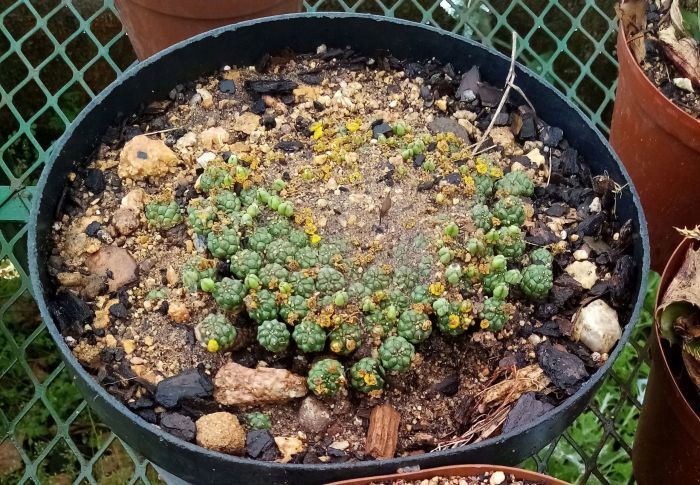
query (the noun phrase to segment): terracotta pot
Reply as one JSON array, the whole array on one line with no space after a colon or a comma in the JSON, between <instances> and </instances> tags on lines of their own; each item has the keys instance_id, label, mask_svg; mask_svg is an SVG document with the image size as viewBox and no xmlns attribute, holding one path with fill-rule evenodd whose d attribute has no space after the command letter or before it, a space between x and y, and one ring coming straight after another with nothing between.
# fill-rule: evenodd
<instances>
[{"instance_id":1,"label":"terracotta pot","mask_svg":"<svg viewBox=\"0 0 700 485\"><path fill-rule=\"evenodd\" d=\"M671 347L661 338L656 324L650 338L650 346L652 365L636 435L632 454L634 475L636 480L640 485L677 484L689 485L700 484L700 418L686 398L697 393L682 376L684 372L680 349ZM670 283L681 266L692 241L686 239L677 248L671 257L662 275L657 300L657 307Z\"/></svg>"},{"instance_id":2,"label":"terracotta pot","mask_svg":"<svg viewBox=\"0 0 700 485\"><path fill-rule=\"evenodd\" d=\"M516 468L492 465L475 465L466 465L448 466L429 469L413 472L378 476L354 479L330 483L329 485L368 485L373 482L402 479L405 480L417 480L430 479L438 476L451 477L455 476L460 477L468 477L497 471L501 471L508 475L513 475L516 479L532 481L544 485L566 485L568 483L542 474Z\"/></svg>"},{"instance_id":3,"label":"terracotta pot","mask_svg":"<svg viewBox=\"0 0 700 485\"><path fill-rule=\"evenodd\" d=\"M175 43L211 29L249 19L301 11L302 0L129 0L115 0L119 15L137 56L142 60Z\"/></svg>"},{"instance_id":4,"label":"terracotta pot","mask_svg":"<svg viewBox=\"0 0 700 485\"><path fill-rule=\"evenodd\" d=\"M664 96L646 76L634 58L621 28L618 36L617 53L619 64L619 75L610 136L610 142L627 169L638 191L648 223L651 243L651 266L659 272L681 239L673 227L693 227L697 221L696 209L700 203L700 191L697 184L700 179L700 122L685 112Z\"/></svg>"}]
</instances>

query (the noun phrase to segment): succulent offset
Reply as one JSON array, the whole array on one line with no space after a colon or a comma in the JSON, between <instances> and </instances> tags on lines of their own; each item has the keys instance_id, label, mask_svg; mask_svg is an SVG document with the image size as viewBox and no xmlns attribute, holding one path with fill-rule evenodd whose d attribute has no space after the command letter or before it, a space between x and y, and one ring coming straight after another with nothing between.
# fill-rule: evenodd
<instances>
[{"instance_id":1,"label":"succulent offset","mask_svg":"<svg viewBox=\"0 0 700 485\"><path fill-rule=\"evenodd\" d=\"M234 344L237 334L236 328L231 323L225 315L219 314L208 314L200 323L195 326L195 335L200 344L211 352L215 352L228 349Z\"/></svg>"},{"instance_id":2,"label":"succulent offset","mask_svg":"<svg viewBox=\"0 0 700 485\"><path fill-rule=\"evenodd\" d=\"M319 396L330 396L335 394L346 385L345 370L341 363L333 359L325 359L317 362L313 365L308 374L307 383L310 390L315 394Z\"/></svg>"}]
</instances>

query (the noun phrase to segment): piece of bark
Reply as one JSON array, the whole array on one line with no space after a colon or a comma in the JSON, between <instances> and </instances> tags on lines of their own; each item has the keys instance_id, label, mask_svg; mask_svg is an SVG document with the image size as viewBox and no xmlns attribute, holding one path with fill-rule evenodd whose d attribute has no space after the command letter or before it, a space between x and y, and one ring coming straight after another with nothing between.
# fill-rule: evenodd
<instances>
[{"instance_id":1,"label":"piece of bark","mask_svg":"<svg viewBox=\"0 0 700 485\"><path fill-rule=\"evenodd\" d=\"M386 459L393 458L395 454L398 440L398 430L401 417L399 413L389 404L383 404L372 409L370 416L370 420L366 443L366 453L377 459Z\"/></svg>"}]
</instances>

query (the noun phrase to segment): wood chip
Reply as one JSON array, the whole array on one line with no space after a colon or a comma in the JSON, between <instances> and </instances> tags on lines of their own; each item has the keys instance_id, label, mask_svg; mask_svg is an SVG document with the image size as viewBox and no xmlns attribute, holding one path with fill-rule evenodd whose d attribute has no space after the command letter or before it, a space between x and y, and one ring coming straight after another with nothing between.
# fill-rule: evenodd
<instances>
[{"instance_id":1,"label":"wood chip","mask_svg":"<svg viewBox=\"0 0 700 485\"><path fill-rule=\"evenodd\" d=\"M386 459L393 458L397 448L399 423L401 418L399 413L389 404L384 404L373 408L371 412L369 426L366 443L366 453L377 459Z\"/></svg>"}]
</instances>

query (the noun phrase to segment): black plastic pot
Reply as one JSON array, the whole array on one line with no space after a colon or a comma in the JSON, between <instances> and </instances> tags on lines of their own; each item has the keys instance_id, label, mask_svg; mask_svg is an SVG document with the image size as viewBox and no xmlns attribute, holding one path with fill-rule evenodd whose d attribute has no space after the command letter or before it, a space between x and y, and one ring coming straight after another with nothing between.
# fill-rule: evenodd
<instances>
[{"instance_id":1,"label":"black plastic pot","mask_svg":"<svg viewBox=\"0 0 700 485\"><path fill-rule=\"evenodd\" d=\"M142 454L168 471L194 483L234 483L258 484L289 483L310 485L355 477L393 473L400 467L418 465L422 468L467 463L517 464L552 441L582 412L627 340L641 308L649 265L647 227L636 192L625 170L604 139L584 114L552 87L528 70L517 67L518 82L544 121L562 128L573 146L584 156L594 174L607 173L625 187L617 203L617 213L621 221L631 219L634 223L634 257L637 261L634 311L625 326L622 338L606 363L572 397L525 428L457 449L383 461L316 465L285 465L248 460L216 453L182 441L137 417L96 383L77 361L64 343L47 306L54 293L46 267L49 237L67 174L77 164L84 162L97 146L101 135L124 114L135 112L141 103L165 97L175 84L215 70L226 64L252 64L268 51L288 47L298 52L314 51L318 45L341 46L351 45L356 51L371 54L379 48L390 50L396 57L420 60L435 57L463 71L477 64L485 81L498 85L503 84L510 61L504 56L458 36L418 24L372 16L343 14L297 14L247 22L215 30L174 46L132 68L98 96L80 115L56 146L37 187L29 233L30 266L33 289L44 320L78 386L100 418L123 439Z\"/></svg>"}]
</instances>

